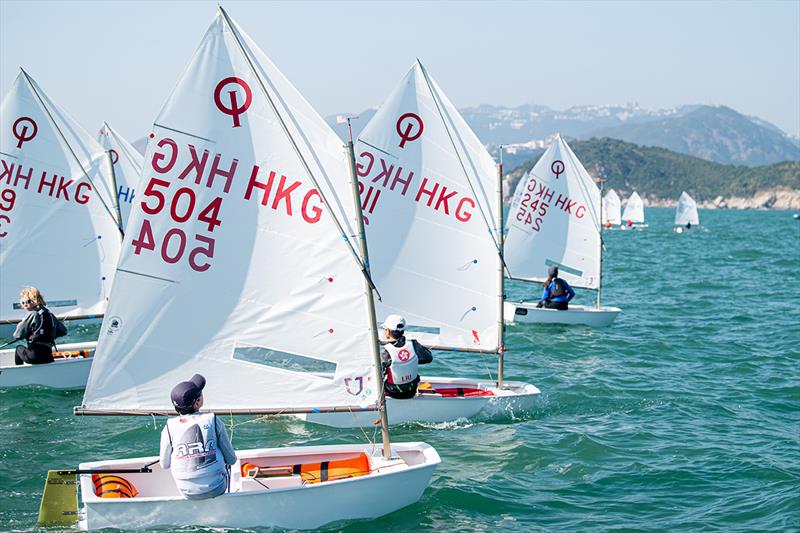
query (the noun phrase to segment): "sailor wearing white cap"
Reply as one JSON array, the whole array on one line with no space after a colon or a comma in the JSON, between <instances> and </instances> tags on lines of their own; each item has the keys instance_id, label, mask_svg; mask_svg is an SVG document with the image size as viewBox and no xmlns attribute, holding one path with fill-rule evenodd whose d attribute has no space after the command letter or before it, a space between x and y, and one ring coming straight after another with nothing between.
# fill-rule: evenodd
<instances>
[{"instance_id":1,"label":"sailor wearing white cap","mask_svg":"<svg viewBox=\"0 0 800 533\"><path fill-rule=\"evenodd\" d=\"M381 357L385 375L384 389L387 395L397 399L407 399L415 397L420 379L417 365L430 363L433 359L431 351L415 340L407 341L405 337L406 320L400 315L392 314L385 319L382 325L385 334L389 342L383 346Z\"/></svg>"}]
</instances>

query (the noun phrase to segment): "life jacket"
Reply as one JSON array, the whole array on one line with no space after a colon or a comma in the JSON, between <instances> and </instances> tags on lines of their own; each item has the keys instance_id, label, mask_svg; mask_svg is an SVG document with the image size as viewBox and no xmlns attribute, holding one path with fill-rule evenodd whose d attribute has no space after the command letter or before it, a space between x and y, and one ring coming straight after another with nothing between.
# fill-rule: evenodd
<instances>
[{"instance_id":1,"label":"life jacket","mask_svg":"<svg viewBox=\"0 0 800 533\"><path fill-rule=\"evenodd\" d=\"M41 344L50 347L55 346L56 330L56 317L44 306L40 306L34 313L31 324L31 333L28 338L29 346L33 344Z\"/></svg>"},{"instance_id":2,"label":"life jacket","mask_svg":"<svg viewBox=\"0 0 800 533\"><path fill-rule=\"evenodd\" d=\"M94 486L96 495L101 498L132 498L138 495L138 491L130 481L117 475L109 474L93 474L92 479Z\"/></svg>"},{"instance_id":3,"label":"life jacket","mask_svg":"<svg viewBox=\"0 0 800 533\"><path fill-rule=\"evenodd\" d=\"M415 350L413 342L406 341L401 347L397 347L394 343L388 343L384 347L391 357L391 364L388 370L387 381L389 384L400 385L413 382L418 376L418 355Z\"/></svg>"},{"instance_id":4,"label":"life jacket","mask_svg":"<svg viewBox=\"0 0 800 533\"><path fill-rule=\"evenodd\" d=\"M209 491L218 485L221 476L226 472L224 459L218 447L215 425L215 415L211 413L197 413L174 417L167 421L167 430L172 448L170 469L176 481L189 480L199 483L205 481L198 478L208 477Z\"/></svg>"},{"instance_id":5,"label":"life jacket","mask_svg":"<svg viewBox=\"0 0 800 533\"><path fill-rule=\"evenodd\" d=\"M566 296L568 293L565 286L564 281L559 278L555 278L552 283L554 288L550 292L550 300L560 297Z\"/></svg>"}]
</instances>

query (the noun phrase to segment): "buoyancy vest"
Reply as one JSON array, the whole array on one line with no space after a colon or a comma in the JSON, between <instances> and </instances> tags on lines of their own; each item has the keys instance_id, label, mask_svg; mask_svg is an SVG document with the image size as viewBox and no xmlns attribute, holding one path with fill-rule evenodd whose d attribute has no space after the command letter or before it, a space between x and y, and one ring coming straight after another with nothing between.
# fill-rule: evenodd
<instances>
[{"instance_id":1,"label":"buoyancy vest","mask_svg":"<svg viewBox=\"0 0 800 533\"><path fill-rule=\"evenodd\" d=\"M51 347L55 345L56 331L56 318L45 306L41 306L31 313L31 321L29 327L30 332L27 338L30 347L33 344L39 344Z\"/></svg>"},{"instance_id":2,"label":"buoyancy vest","mask_svg":"<svg viewBox=\"0 0 800 533\"><path fill-rule=\"evenodd\" d=\"M418 377L418 357L413 342L407 341L400 348L391 343L387 343L384 347L391 357L391 364L388 370L387 383L398 385L410 383Z\"/></svg>"},{"instance_id":3,"label":"buoyancy vest","mask_svg":"<svg viewBox=\"0 0 800 533\"><path fill-rule=\"evenodd\" d=\"M226 471L223 456L218 446L215 424L215 416L212 412L183 415L169 419L167 423L167 428L172 448L170 469L176 481L184 480L203 481L198 478L208 477L209 485L209 491L218 485L219 479Z\"/></svg>"},{"instance_id":4,"label":"buoyancy vest","mask_svg":"<svg viewBox=\"0 0 800 533\"><path fill-rule=\"evenodd\" d=\"M568 293L564 284L564 281L559 278L555 278L552 282L554 288L550 292L550 300L560 297L565 297Z\"/></svg>"}]
</instances>

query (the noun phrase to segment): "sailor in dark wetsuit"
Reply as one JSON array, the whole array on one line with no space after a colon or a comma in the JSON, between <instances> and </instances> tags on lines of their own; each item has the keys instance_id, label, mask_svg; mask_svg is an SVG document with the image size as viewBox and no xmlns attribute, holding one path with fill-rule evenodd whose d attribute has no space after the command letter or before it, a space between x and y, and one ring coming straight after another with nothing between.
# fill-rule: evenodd
<instances>
[{"instance_id":1,"label":"sailor in dark wetsuit","mask_svg":"<svg viewBox=\"0 0 800 533\"><path fill-rule=\"evenodd\" d=\"M17 346L15 353L15 365L21 365L25 363L32 364L46 364L54 361L52 353L59 323L53 314L45 307L46 303L38 289L31 287L26 287L21 291L20 300L20 305L29 314L17 326L13 335L15 339L27 339L27 346Z\"/></svg>"},{"instance_id":2,"label":"sailor in dark wetsuit","mask_svg":"<svg viewBox=\"0 0 800 533\"><path fill-rule=\"evenodd\" d=\"M558 277L558 268L552 265L548 270L548 278L544 284L544 288L541 299L537 306L551 309L564 310L568 310L568 302L575 296L575 292L566 281Z\"/></svg>"},{"instance_id":3,"label":"sailor in dark wetsuit","mask_svg":"<svg viewBox=\"0 0 800 533\"><path fill-rule=\"evenodd\" d=\"M384 389L387 396L397 399L407 399L412 398L416 395L419 382L418 365L432 362L433 358L430 350L415 340L407 341L405 337L406 320L399 315L388 315L382 326L389 342L382 347L381 358L385 376Z\"/></svg>"}]
</instances>

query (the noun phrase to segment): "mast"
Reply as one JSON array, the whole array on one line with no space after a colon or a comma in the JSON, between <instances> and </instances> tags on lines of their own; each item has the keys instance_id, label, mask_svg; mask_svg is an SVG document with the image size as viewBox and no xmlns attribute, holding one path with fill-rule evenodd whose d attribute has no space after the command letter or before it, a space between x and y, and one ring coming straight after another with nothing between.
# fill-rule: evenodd
<instances>
[{"instance_id":1,"label":"mast","mask_svg":"<svg viewBox=\"0 0 800 533\"><path fill-rule=\"evenodd\" d=\"M121 241L124 240L124 232L121 211L119 201L119 194L111 148L105 152L106 153L109 170L111 178L112 192L117 223L117 224L120 229L120 237Z\"/></svg>"},{"instance_id":2,"label":"mast","mask_svg":"<svg viewBox=\"0 0 800 533\"><path fill-rule=\"evenodd\" d=\"M364 279L364 285L369 317L370 332L376 383L379 394L379 407L384 458L391 459L391 452L387 413L379 343L377 332L376 315L372 287L367 275ZM366 238L355 164L354 147L351 134L346 145L355 209L359 247L362 263L369 274L369 264L368 249ZM350 129L350 118L348 118L348 129Z\"/></svg>"},{"instance_id":3,"label":"mast","mask_svg":"<svg viewBox=\"0 0 800 533\"><path fill-rule=\"evenodd\" d=\"M603 185L605 180L602 178L598 178L600 185L600 198L599 227L599 245L600 249L599 252L599 274L596 304L596 308L599 309L601 304L601 288L602 284L603 250L604 246L603 239L603 191L604 187Z\"/></svg>"},{"instance_id":4,"label":"mast","mask_svg":"<svg viewBox=\"0 0 800 533\"><path fill-rule=\"evenodd\" d=\"M502 160L503 150L503 145L500 145L500 150L499 163L497 166L497 183L495 224L498 246L497 274L498 278L498 374L497 385L499 389L503 387L504 354L505 350L504 343L504 261L503 216L503 164Z\"/></svg>"}]
</instances>

